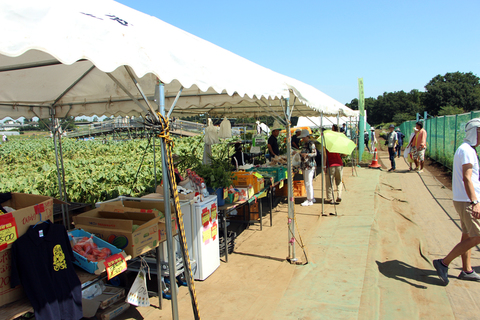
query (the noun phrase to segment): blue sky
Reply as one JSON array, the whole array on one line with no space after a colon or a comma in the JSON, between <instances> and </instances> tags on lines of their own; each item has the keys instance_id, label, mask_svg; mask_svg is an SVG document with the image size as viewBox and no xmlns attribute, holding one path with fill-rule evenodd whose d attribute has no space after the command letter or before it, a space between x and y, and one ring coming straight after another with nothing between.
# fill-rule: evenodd
<instances>
[{"instance_id":1,"label":"blue sky","mask_svg":"<svg viewBox=\"0 0 480 320\"><path fill-rule=\"evenodd\" d=\"M226 1L148 1L120 0L119 2L160 19L244 57L256 63L314 86L342 103L347 103L358 96L357 78L364 77L365 97L376 97L386 92L420 90L436 75L451 72L472 72L480 77L480 24L478 20L480 0L464 1L341 1L264 1L260 0ZM152 36L161 41L161 35L152 30Z\"/></svg>"}]
</instances>

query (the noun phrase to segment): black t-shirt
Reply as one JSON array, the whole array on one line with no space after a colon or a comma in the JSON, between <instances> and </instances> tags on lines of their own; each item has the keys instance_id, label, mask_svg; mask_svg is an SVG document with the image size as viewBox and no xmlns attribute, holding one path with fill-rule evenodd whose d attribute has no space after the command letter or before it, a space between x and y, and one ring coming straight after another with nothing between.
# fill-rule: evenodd
<instances>
[{"instance_id":1,"label":"black t-shirt","mask_svg":"<svg viewBox=\"0 0 480 320\"><path fill-rule=\"evenodd\" d=\"M299 139L297 135L293 135L295 136L292 136L291 141L291 146L294 148L300 149L300 137ZM296 145L293 144L295 143Z\"/></svg>"},{"instance_id":2,"label":"black t-shirt","mask_svg":"<svg viewBox=\"0 0 480 320\"><path fill-rule=\"evenodd\" d=\"M75 271L73 263L73 253L66 230L63 225L55 225L51 223L43 223L36 226L30 226L26 233L15 241L12 245L12 257L11 288L21 284L34 309L36 320L58 319L67 320L75 320L83 318L82 307L81 283Z\"/></svg>"},{"instance_id":3,"label":"black t-shirt","mask_svg":"<svg viewBox=\"0 0 480 320\"><path fill-rule=\"evenodd\" d=\"M271 135L268 140L268 144L271 145L272 150L275 155L275 156L278 156L279 154L279 149L278 145L277 138L272 135ZM274 155L270 155L273 157Z\"/></svg>"}]
</instances>

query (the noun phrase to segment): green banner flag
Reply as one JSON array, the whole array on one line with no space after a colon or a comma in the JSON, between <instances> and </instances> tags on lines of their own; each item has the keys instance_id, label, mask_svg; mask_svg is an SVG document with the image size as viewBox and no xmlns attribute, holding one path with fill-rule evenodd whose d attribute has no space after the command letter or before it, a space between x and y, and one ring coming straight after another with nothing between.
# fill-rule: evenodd
<instances>
[{"instance_id":1,"label":"green banner flag","mask_svg":"<svg viewBox=\"0 0 480 320\"><path fill-rule=\"evenodd\" d=\"M363 78L358 78L359 97L358 105L360 114L361 116L365 116L364 107L365 100L364 97L364 91Z\"/></svg>"}]
</instances>

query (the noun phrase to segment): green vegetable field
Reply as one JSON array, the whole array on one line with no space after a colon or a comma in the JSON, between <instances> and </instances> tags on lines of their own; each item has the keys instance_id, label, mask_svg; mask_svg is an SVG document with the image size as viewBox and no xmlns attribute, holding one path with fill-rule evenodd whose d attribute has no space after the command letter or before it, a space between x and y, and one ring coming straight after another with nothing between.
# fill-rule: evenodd
<instances>
[{"instance_id":1,"label":"green vegetable field","mask_svg":"<svg viewBox=\"0 0 480 320\"><path fill-rule=\"evenodd\" d=\"M87 203L93 203L113 198L122 195L140 196L154 191L154 176L153 145L146 140L115 141L111 140L104 141L100 140L80 141L69 139L62 139L66 186L69 201ZM58 197L58 184L53 141L47 137L38 139L14 139L0 145L0 192L15 192L39 194L49 196ZM181 162L178 166L181 171L185 170L189 166L193 167L201 161L203 154L203 136L187 138L174 138L174 152L180 156ZM220 155L224 156L230 147L223 143L213 147L212 156ZM158 144L160 140L156 139L157 159L157 180L159 185L161 179L161 155ZM138 169L144 156L143 165ZM138 170L138 176L136 181L135 179Z\"/></svg>"}]
</instances>

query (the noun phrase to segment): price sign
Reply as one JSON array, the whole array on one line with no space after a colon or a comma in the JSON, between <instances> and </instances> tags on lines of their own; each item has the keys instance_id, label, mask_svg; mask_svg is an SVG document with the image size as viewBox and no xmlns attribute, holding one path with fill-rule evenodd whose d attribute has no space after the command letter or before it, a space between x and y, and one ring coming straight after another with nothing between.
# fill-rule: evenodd
<instances>
[{"instance_id":1,"label":"price sign","mask_svg":"<svg viewBox=\"0 0 480 320\"><path fill-rule=\"evenodd\" d=\"M279 189L283 188L284 184L284 181L282 180L279 185Z\"/></svg>"},{"instance_id":2,"label":"price sign","mask_svg":"<svg viewBox=\"0 0 480 320\"><path fill-rule=\"evenodd\" d=\"M223 199L229 198L228 197L228 189L224 188L223 191Z\"/></svg>"},{"instance_id":3,"label":"price sign","mask_svg":"<svg viewBox=\"0 0 480 320\"><path fill-rule=\"evenodd\" d=\"M202 238L204 243L207 244L209 241L211 237L211 229L209 228L204 230L203 229Z\"/></svg>"},{"instance_id":4,"label":"price sign","mask_svg":"<svg viewBox=\"0 0 480 320\"><path fill-rule=\"evenodd\" d=\"M217 218L217 209L216 204L212 204L211 209L211 221L215 221Z\"/></svg>"},{"instance_id":5,"label":"price sign","mask_svg":"<svg viewBox=\"0 0 480 320\"><path fill-rule=\"evenodd\" d=\"M214 222L211 229L211 236L214 241L218 232L218 227L216 222Z\"/></svg>"},{"instance_id":6,"label":"price sign","mask_svg":"<svg viewBox=\"0 0 480 320\"><path fill-rule=\"evenodd\" d=\"M205 228L210 222L210 212L207 207L202 210L201 218L202 216L202 224Z\"/></svg>"},{"instance_id":7,"label":"price sign","mask_svg":"<svg viewBox=\"0 0 480 320\"><path fill-rule=\"evenodd\" d=\"M122 254L118 252L118 254L113 255L105 260L104 264L107 272L108 280L118 275L123 272L127 269L127 264Z\"/></svg>"},{"instance_id":8,"label":"price sign","mask_svg":"<svg viewBox=\"0 0 480 320\"><path fill-rule=\"evenodd\" d=\"M0 216L0 245L7 245L13 243L18 237L16 222L14 218L13 217L12 213L8 213Z\"/></svg>"},{"instance_id":9,"label":"price sign","mask_svg":"<svg viewBox=\"0 0 480 320\"><path fill-rule=\"evenodd\" d=\"M256 172L254 172L253 175L259 179L262 179L264 177L262 175Z\"/></svg>"}]
</instances>

